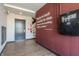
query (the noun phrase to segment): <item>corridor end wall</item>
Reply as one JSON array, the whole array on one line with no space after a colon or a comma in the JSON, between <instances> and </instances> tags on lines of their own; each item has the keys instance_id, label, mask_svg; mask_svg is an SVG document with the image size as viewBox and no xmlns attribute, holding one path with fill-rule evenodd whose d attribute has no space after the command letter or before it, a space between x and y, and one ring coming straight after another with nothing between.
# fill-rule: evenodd
<instances>
[{"instance_id":1,"label":"corridor end wall","mask_svg":"<svg viewBox=\"0 0 79 59\"><path fill-rule=\"evenodd\" d=\"M10 12L7 16L7 40L8 42L15 41L15 19L20 19L25 20L26 24L25 23L26 27L26 30L25 28L26 32L25 35L26 33L25 39L28 40L26 39L30 39L34 38L33 33L32 33L27 29L31 26L29 25L32 24L32 17L27 15L22 15L16 14L11 12L11 14Z\"/></svg>"}]
</instances>

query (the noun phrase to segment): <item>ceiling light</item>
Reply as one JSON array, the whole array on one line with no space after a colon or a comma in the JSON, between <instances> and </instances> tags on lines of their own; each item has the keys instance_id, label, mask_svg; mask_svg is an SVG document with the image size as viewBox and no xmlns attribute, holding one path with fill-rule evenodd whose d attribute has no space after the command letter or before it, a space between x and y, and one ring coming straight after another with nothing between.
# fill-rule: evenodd
<instances>
[{"instance_id":1,"label":"ceiling light","mask_svg":"<svg viewBox=\"0 0 79 59\"><path fill-rule=\"evenodd\" d=\"M13 8L21 10L32 13L34 13L36 12L28 9L26 9L15 6L8 4L4 4L4 6Z\"/></svg>"}]
</instances>

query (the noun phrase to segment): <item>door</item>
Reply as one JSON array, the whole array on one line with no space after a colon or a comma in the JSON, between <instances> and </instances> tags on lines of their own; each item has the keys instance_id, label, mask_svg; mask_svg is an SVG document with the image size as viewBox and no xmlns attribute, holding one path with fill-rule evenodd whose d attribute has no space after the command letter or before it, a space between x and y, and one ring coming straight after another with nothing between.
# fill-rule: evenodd
<instances>
[{"instance_id":1,"label":"door","mask_svg":"<svg viewBox=\"0 0 79 59\"><path fill-rule=\"evenodd\" d=\"M15 21L15 40L21 40L25 39L25 20L21 20L17 19Z\"/></svg>"}]
</instances>

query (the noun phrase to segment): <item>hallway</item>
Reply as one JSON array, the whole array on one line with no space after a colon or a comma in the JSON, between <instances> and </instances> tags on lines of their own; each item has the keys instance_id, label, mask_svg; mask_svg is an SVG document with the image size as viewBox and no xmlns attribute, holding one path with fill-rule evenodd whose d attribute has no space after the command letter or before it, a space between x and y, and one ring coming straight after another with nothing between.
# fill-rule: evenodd
<instances>
[{"instance_id":1,"label":"hallway","mask_svg":"<svg viewBox=\"0 0 79 59\"><path fill-rule=\"evenodd\" d=\"M30 39L30 40L21 41L9 43L7 44L2 54L4 56L57 56L55 54L49 51L45 48L36 43L35 43L34 39Z\"/></svg>"},{"instance_id":2,"label":"hallway","mask_svg":"<svg viewBox=\"0 0 79 59\"><path fill-rule=\"evenodd\" d=\"M72 3L74 4L69 3L65 4L64 2L63 4L61 3L31 3L27 4L29 3L4 3L0 4L0 55L5 56L55 56L57 55L53 53L46 49L47 48L56 53L61 56L79 56L79 4L76 4ZM39 42L39 44L34 41L37 40L35 41ZM43 45L44 47L40 46ZM73 6L75 7L70 7ZM35 38L37 39L33 39L34 38ZM44 48L45 46L46 48Z\"/></svg>"}]
</instances>

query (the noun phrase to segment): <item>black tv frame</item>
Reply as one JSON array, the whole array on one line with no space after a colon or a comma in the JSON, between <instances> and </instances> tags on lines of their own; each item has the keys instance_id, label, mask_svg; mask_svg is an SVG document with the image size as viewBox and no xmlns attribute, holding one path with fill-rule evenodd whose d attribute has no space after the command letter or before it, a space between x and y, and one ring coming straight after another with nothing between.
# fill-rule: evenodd
<instances>
[{"instance_id":1,"label":"black tv frame","mask_svg":"<svg viewBox=\"0 0 79 59\"><path fill-rule=\"evenodd\" d=\"M79 9L75 9L77 10L73 10L68 12L61 15L60 16L60 20L59 33L63 35L68 35L75 36L79 36ZM63 17L68 20L67 18L69 15L73 15L71 14L76 14L76 18L71 18L70 21L63 22L62 24L62 17ZM67 25L68 22L71 24L69 25Z\"/></svg>"}]
</instances>

